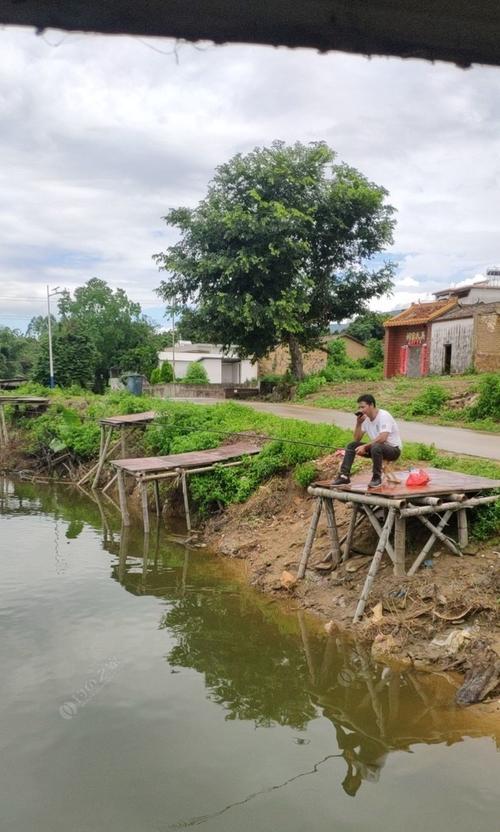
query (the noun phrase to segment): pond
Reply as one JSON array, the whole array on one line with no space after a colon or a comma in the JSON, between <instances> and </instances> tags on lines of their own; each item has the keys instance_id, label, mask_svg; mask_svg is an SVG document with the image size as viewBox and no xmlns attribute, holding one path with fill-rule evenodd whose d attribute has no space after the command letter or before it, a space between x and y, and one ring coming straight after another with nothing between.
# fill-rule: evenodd
<instances>
[{"instance_id":1,"label":"pond","mask_svg":"<svg viewBox=\"0 0 500 832\"><path fill-rule=\"evenodd\" d=\"M3 797L0 806L0 826L3 832L157 832L196 827L212 832L219 830L346 832L399 832L406 821L413 831L464 832L499 829L500 740L475 713L452 706L453 684L449 677L397 672L372 663L361 646L330 636L301 612L254 591L246 585L241 564L230 564L200 548L186 548L175 535L156 528L145 542L140 526L121 533L118 515L106 499L93 500L72 489L0 480L2 722L0 732Z\"/></svg>"}]
</instances>

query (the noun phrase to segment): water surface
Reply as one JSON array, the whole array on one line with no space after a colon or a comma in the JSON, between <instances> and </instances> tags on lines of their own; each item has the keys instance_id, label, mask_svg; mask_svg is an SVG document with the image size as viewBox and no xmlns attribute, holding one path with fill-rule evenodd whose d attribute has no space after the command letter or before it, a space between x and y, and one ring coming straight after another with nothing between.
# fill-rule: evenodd
<instances>
[{"instance_id":1,"label":"water surface","mask_svg":"<svg viewBox=\"0 0 500 832\"><path fill-rule=\"evenodd\" d=\"M451 704L453 689L450 679L399 673L373 665L361 647L325 635L300 612L288 610L240 582L234 567L201 549L188 549L155 528L145 546L141 527L121 533L116 512L105 500L99 504L73 490L2 481L0 490L1 638L0 643L2 696L0 829L6 832L164 832L178 828L302 832L399 832L407 822L414 831L466 832L499 830L500 754L491 728Z\"/></svg>"}]
</instances>

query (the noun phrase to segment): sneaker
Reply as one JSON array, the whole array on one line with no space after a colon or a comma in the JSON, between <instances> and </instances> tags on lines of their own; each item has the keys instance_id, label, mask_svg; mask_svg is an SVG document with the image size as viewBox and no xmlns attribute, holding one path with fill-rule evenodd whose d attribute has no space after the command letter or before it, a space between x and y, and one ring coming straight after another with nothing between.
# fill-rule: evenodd
<instances>
[{"instance_id":1,"label":"sneaker","mask_svg":"<svg viewBox=\"0 0 500 832\"><path fill-rule=\"evenodd\" d=\"M332 486L344 486L350 484L350 477L346 475L341 474L335 478L332 482Z\"/></svg>"},{"instance_id":2,"label":"sneaker","mask_svg":"<svg viewBox=\"0 0 500 832\"><path fill-rule=\"evenodd\" d=\"M367 484L369 489L373 489L378 488L382 486L382 482L381 478L377 477L373 477L371 481Z\"/></svg>"}]
</instances>

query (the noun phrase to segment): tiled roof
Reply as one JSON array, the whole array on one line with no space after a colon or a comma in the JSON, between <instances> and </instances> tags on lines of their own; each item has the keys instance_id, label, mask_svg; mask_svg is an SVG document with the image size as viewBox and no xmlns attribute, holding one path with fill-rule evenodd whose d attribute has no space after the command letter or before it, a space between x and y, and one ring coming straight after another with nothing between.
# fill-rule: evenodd
<instances>
[{"instance_id":1,"label":"tiled roof","mask_svg":"<svg viewBox=\"0 0 500 832\"><path fill-rule=\"evenodd\" d=\"M477 313L491 313L500 310L500 303L496 302L486 303L478 302L471 304L459 304L454 308L443 314L439 315L438 320L447 320L467 318L472 317Z\"/></svg>"},{"instance_id":2,"label":"tiled roof","mask_svg":"<svg viewBox=\"0 0 500 832\"><path fill-rule=\"evenodd\" d=\"M428 322L450 310L455 306L457 302L456 298L448 299L424 303L413 303L410 307L394 317L384 322L384 327L393 327L411 325L420 325L427 324Z\"/></svg>"}]
</instances>

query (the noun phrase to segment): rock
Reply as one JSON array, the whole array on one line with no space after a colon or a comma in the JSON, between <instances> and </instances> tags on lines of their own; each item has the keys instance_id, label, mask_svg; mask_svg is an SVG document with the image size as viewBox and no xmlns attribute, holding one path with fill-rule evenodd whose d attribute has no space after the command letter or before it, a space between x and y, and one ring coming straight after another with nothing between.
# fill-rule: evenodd
<instances>
[{"instance_id":1,"label":"rock","mask_svg":"<svg viewBox=\"0 0 500 832\"><path fill-rule=\"evenodd\" d=\"M297 584L297 580L296 576L286 570L284 570L281 575L280 579L280 583L281 587L287 590L291 590Z\"/></svg>"},{"instance_id":2,"label":"rock","mask_svg":"<svg viewBox=\"0 0 500 832\"><path fill-rule=\"evenodd\" d=\"M328 621L330 622L325 623L324 628L325 631L329 634L338 630L338 626L335 624L333 620Z\"/></svg>"},{"instance_id":3,"label":"rock","mask_svg":"<svg viewBox=\"0 0 500 832\"><path fill-rule=\"evenodd\" d=\"M372 609L372 623L379 623L383 618L383 611L382 602L378 602Z\"/></svg>"}]
</instances>

